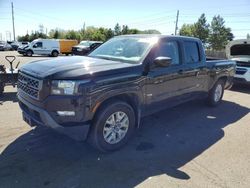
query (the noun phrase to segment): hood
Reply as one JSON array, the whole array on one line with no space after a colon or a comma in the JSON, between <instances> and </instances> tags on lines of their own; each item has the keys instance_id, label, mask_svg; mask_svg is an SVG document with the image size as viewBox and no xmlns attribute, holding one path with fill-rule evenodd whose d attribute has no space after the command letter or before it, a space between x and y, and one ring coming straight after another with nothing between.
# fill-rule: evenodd
<instances>
[{"instance_id":1,"label":"hood","mask_svg":"<svg viewBox=\"0 0 250 188\"><path fill-rule=\"evenodd\" d=\"M18 47L20 48L18 49L24 49L30 46L28 45L22 45Z\"/></svg>"},{"instance_id":2,"label":"hood","mask_svg":"<svg viewBox=\"0 0 250 188\"><path fill-rule=\"evenodd\" d=\"M77 45L73 47L75 48L88 49L90 48L87 46L81 45Z\"/></svg>"},{"instance_id":3,"label":"hood","mask_svg":"<svg viewBox=\"0 0 250 188\"><path fill-rule=\"evenodd\" d=\"M38 78L43 78L53 76L53 79L80 79L84 78L89 77L97 73L103 72L107 72L116 69L117 74L122 71L129 71L122 68L134 67L139 65L116 61L112 61L108 60L93 58L81 56L73 56L71 57L60 57L53 59L34 61L27 64L21 67L20 71L28 74Z\"/></svg>"}]
</instances>

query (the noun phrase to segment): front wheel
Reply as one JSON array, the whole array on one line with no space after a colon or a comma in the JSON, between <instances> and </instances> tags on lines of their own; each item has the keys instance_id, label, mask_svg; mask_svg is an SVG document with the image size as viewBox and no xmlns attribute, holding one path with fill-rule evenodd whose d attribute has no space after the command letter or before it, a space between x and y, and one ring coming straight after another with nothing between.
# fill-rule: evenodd
<instances>
[{"instance_id":1,"label":"front wheel","mask_svg":"<svg viewBox=\"0 0 250 188\"><path fill-rule=\"evenodd\" d=\"M33 52L30 50L29 49L26 53L27 56L30 57L32 56Z\"/></svg>"},{"instance_id":2,"label":"front wheel","mask_svg":"<svg viewBox=\"0 0 250 188\"><path fill-rule=\"evenodd\" d=\"M221 103L224 93L224 89L225 83L223 80L218 80L213 87L209 92L208 99L208 104L211 106L216 106L220 103Z\"/></svg>"},{"instance_id":3,"label":"front wheel","mask_svg":"<svg viewBox=\"0 0 250 188\"><path fill-rule=\"evenodd\" d=\"M53 57L56 57L60 54L56 51L53 51L52 54Z\"/></svg>"},{"instance_id":4,"label":"front wheel","mask_svg":"<svg viewBox=\"0 0 250 188\"><path fill-rule=\"evenodd\" d=\"M89 137L90 144L99 150L104 152L116 150L120 148L126 143L127 143L130 137L134 131L135 125L135 116L133 108L128 104L124 102L116 100L118 101L112 101L103 106L97 114L92 125Z\"/></svg>"}]
</instances>

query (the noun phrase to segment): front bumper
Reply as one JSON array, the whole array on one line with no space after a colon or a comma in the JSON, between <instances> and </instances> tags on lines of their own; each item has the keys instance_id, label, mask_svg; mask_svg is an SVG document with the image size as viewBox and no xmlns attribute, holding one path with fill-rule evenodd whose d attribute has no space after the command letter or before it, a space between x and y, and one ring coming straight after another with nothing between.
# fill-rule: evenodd
<instances>
[{"instance_id":1,"label":"front bumper","mask_svg":"<svg viewBox=\"0 0 250 188\"><path fill-rule=\"evenodd\" d=\"M87 50L83 50L85 49L78 51L78 50L73 48L72 51L72 55L77 55L82 56L89 55L87 54L91 51Z\"/></svg>"},{"instance_id":2,"label":"front bumper","mask_svg":"<svg viewBox=\"0 0 250 188\"><path fill-rule=\"evenodd\" d=\"M239 83L250 83L250 68L248 67L237 67L235 76L234 77L234 82Z\"/></svg>"},{"instance_id":3,"label":"front bumper","mask_svg":"<svg viewBox=\"0 0 250 188\"><path fill-rule=\"evenodd\" d=\"M26 50L22 49L17 49L17 52L20 54L25 54L26 52Z\"/></svg>"},{"instance_id":4,"label":"front bumper","mask_svg":"<svg viewBox=\"0 0 250 188\"><path fill-rule=\"evenodd\" d=\"M24 122L25 121L31 126L46 126L51 128L72 138L76 140L82 141L86 139L87 137L90 125L89 123L84 123L83 121L81 125L78 124L74 126L63 126L58 123L52 118L48 112L43 109L32 104L19 95L18 94L19 104L20 108L22 109Z\"/></svg>"}]
</instances>

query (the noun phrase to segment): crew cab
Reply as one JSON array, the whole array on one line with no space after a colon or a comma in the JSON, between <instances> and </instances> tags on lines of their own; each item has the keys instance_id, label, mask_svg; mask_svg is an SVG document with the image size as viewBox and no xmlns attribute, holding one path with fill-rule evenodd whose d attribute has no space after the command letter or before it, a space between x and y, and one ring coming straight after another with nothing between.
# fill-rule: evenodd
<instances>
[{"instance_id":1,"label":"crew cab","mask_svg":"<svg viewBox=\"0 0 250 188\"><path fill-rule=\"evenodd\" d=\"M48 126L77 140L88 140L93 146L102 151L112 151L118 149L126 143L140 123L142 117L156 112L194 99L205 98L211 106L217 106L221 101L225 89L231 86L235 70L235 62L227 60L207 61L200 39L176 36L154 35L127 35L114 37L96 49L86 57L81 56L65 57L49 60L42 60L27 64L21 67L19 74L18 91L19 104L23 113L23 118L30 126Z\"/></svg>"}]
</instances>

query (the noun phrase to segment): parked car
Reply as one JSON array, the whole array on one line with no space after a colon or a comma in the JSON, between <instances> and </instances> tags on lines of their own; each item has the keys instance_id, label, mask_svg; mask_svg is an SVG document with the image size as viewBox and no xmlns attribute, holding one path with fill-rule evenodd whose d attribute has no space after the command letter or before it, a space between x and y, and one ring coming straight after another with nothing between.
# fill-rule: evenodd
<instances>
[{"instance_id":1,"label":"parked car","mask_svg":"<svg viewBox=\"0 0 250 188\"><path fill-rule=\"evenodd\" d=\"M19 104L23 113L23 118L30 126L41 126L45 125L78 140L88 140L93 146L102 151L112 151L118 149L129 141L132 134L139 125L142 117L173 106L198 98L205 98L211 106L215 106L221 103L223 95L225 89L231 86L236 66L234 61L226 60L207 61L200 39L176 36L154 35L129 35L116 37L106 42L91 53L87 57L77 56L38 61L22 66L19 72L18 94Z\"/></svg>"},{"instance_id":2,"label":"parked car","mask_svg":"<svg viewBox=\"0 0 250 188\"><path fill-rule=\"evenodd\" d=\"M11 46L11 45L6 42L2 41L0 41L0 51L4 51L13 50Z\"/></svg>"},{"instance_id":3,"label":"parked car","mask_svg":"<svg viewBox=\"0 0 250 188\"><path fill-rule=\"evenodd\" d=\"M229 43L226 48L226 54L229 60L230 59L236 61L236 72L234 80L235 83L246 83L250 84L250 39L242 39L240 40L236 40L229 42Z\"/></svg>"},{"instance_id":4,"label":"parked car","mask_svg":"<svg viewBox=\"0 0 250 188\"><path fill-rule=\"evenodd\" d=\"M26 41L23 41L19 42L19 47L24 46L26 46L30 44L30 42Z\"/></svg>"},{"instance_id":5,"label":"parked car","mask_svg":"<svg viewBox=\"0 0 250 188\"><path fill-rule=\"evenodd\" d=\"M17 50L20 45L19 42L15 41L12 41L10 44L13 50Z\"/></svg>"},{"instance_id":6,"label":"parked car","mask_svg":"<svg viewBox=\"0 0 250 188\"><path fill-rule=\"evenodd\" d=\"M104 43L101 41L81 41L79 44L73 47L72 48L72 55L79 55L83 56L88 54L92 51L98 47L102 44Z\"/></svg>"},{"instance_id":7,"label":"parked car","mask_svg":"<svg viewBox=\"0 0 250 188\"><path fill-rule=\"evenodd\" d=\"M33 41L28 45L21 47L19 47L17 51L25 56L32 56L33 54L44 55L50 55L54 57L57 57L61 52L61 54L65 54L67 55L72 53L72 46L76 45L77 44L77 40L52 39L37 39Z\"/></svg>"}]
</instances>

